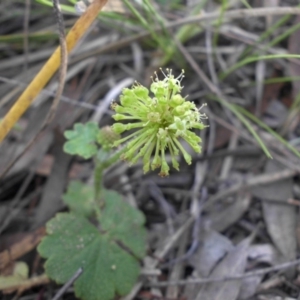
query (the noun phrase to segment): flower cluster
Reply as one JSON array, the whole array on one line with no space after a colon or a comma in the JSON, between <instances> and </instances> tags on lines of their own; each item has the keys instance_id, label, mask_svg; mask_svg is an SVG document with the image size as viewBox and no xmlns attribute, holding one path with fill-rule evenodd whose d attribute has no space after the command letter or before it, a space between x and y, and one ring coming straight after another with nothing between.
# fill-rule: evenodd
<instances>
[{"instance_id":1,"label":"flower cluster","mask_svg":"<svg viewBox=\"0 0 300 300\"><path fill-rule=\"evenodd\" d=\"M145 173L152 169L161 168L160 175L167 176L170 169L165 157L167 148L169 150L173 167L179 171L179 165L177 158L181 152L187 164L191 164L191 157L184 148L180 142L180 138L186 141L197 153L201 152L200 142L201 138L190 130L195 129L202 129L206 127L201 121L207 117L197 108L193 102L188 101L180 95L182 89L181 82L184 76L182 72L179 76L175 78L171 70L167 69L167 74L162 72L165 78L159 81L157 74L152 83L149 90L155 95L151 97L147 88L137 83L130 89L124 88L120 100L120 104L112 103L112 109L117 113L112 117L117 121L127 121L131 122L126 124L120 123L115 123L112 127L114 131L119 134L129 130L135 129L135 131L127 136L118 140L113 144L116 146L128 141L123 158L131 163L136 163L142 156L143 164L143 169Z\"/></svg>"}]
</instances>

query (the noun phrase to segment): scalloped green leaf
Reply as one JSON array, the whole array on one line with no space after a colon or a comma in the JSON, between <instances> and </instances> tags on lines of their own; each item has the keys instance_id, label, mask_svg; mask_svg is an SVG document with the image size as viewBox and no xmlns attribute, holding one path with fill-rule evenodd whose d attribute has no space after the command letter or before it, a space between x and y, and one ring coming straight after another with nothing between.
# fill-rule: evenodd
<instances>
[{"instance_id":1,"label":"scalloped green leaf","mask_svg":"<svg viewBox=\"0 0 300 300\"><path fill-rule=\"evenodd\" d=\"M93 122L90 122L85 124L78 123L74 125L74 129L65 131L64 134L68 141L64 145L64 151L69 154L82 156L83 158L88 159L96 154L98 149L96 145L97 137L99 133L99 129L97 124Z\"/></svg>"},{"instance_id":2,"label":"scalloped green leaf","mask_svg":"<svg viewBox=\"0 0 300 300\"><path fill-rule=\"evenodd\" d=\"M94 211L94 203L93 199L94 195L94 191L93 187L85 184L79 181L71 181L68 186L67 191L63 196L62 199L64 203L68 206L70 210L77 214L87 217L91 216Z\"/></svg>"},{"instance_id":3,"label":"scalloped green leaf","mask_svg":"<svg viewBox=\"0 0 300 300\"><path fill-rule=\"evenodd\" d=\"M76 296L85 300L108 300L112 299L117 295L121 296L128 294L136 281L139 274L140 266L139 259L143 258L145 254L146 240L146 231L143 225L145 221L143 214L123 201L118 193L108 191L103 191L104 207L97 227L92 224L85 218L79 215L72 213L60 213L53 219L47 223L47 235L38 246L38 250L42 257L47 258L45 265L47 275L58 283L62 284L68 281L81 266L83 272L74 284L75 292Z\"/></svg>"}]
</instances>

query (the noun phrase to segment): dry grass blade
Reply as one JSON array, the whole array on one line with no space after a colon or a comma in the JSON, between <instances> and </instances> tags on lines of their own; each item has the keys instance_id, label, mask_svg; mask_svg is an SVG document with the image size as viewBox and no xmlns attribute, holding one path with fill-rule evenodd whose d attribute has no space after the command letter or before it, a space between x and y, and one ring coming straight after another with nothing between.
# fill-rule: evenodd
<instances>
[{"instance_id":1,"label":"dry grass blade","mask_svg":"<svg viewBox=\"0 0 300 300\"><path fill-rule=\"evenodd\" d=\"M46 129L53 119L60 101L64 88L66 80L67 73L68 59L68 53L65 35L64 24L64 20L61 12L59 0L53 0L54 11L56 16L58 27L59 32L60 52L60 56L59 79L58 88L57 88L53 102L43 123L37 134L29 141L21 153L14 158L8 165L5 170L0 176L4 176L13 166L25 153L34 143L39 137L40 134Z\"/></svg>"},{"instance_id":2,"label":"dry grass blade","mask_svg":"<svg viewBox=\"0 0 300 300\"><path fill-rule=\"evenodd\" d=\"M58 47L40 71L25 90L10 110L6 115L0 124L0 142L3 140L14 125L28 108L35 98L51 78L58 69L60 64L60 47ZM68 34L66 38L68 53L71 51L79 40L84 34L95 19L98 15L98 14L104 6L108 0L95 0L88 8L86 12L82 15L74 25Z\"/></svg>"}]
</instances>

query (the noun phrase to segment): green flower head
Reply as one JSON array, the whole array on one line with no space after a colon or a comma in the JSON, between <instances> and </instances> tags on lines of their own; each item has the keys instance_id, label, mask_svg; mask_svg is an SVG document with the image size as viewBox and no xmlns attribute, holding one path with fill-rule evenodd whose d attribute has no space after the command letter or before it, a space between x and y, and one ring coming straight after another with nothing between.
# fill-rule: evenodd
<instances>
[{"instance_id":1,"label":"green flower head","mask_svg":"<svg viewBox=\"0 0 300 300\"><path fill-rule=\"evenodd\" d=\"M112 127L115 133L121 134L126 131L134 129L134 132L125 137L113 143L115 147L127 141L126 150L122 158L131 163L136 163L141 157L143 161L143 169L145 173L152 169L161 168L160 175L167 176L170 169L165 157L167 149L170 152L172 165L175 169L179 170L178 157L181 153L188 164L191 164L191 157L180 143L180 139L185 140L197 153L201 153L201 138L191 130L198 129L202 130L207 126L202 123L202 120L207 118L205 114L200 112L193 102L188 101L180 94L182 89L181 82L184 76L184 71L176 78L168 68L166 74L161 70L164 76L164 80L159 80L156 73L150 88L153 95L152 97L147 88L137 83L131 88L124 88L120 99L120 104L112 103L112 109L116 112L113 118L117 121L124 121L129 123L115 123Z\"/></svg>"}]
</instances>

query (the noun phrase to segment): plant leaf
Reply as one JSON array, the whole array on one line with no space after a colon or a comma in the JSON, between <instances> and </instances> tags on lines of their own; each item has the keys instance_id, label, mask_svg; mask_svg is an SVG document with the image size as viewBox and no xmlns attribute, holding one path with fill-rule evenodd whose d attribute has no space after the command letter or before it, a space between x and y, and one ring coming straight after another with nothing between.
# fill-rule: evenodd
<instances>
[{"instance_id":1,"label":"plant leaf","mask_svg":"<svg viewBox=\"0 0 300 300\"><path fill-rule=\"evenodd\" d=\"M124 295L129 293L139 274L140 265L138 259L142 258L145 253L146 237L146 232L143 226L145 220L142 213L125 203L117 193L109 191L103 191L103 197L105 202L105 206L100 217L100 226L96 227L83 217L72 213L60 213L47 224L47 231L48 235L42 241L38 248L39 253L47 259L45 266L47 275L59 283L64 283L69 280L81 266L83 272L74 284L76 296L86 300L107 300L112 299L116 295Z\"/></svg>"},{"instance_id":2,"label":"plant leaf","mask_svg":"<svg viewBox=\"0 0 300 300\"><path fill-rule=\"evenodd\" d=\"M102 193L105 200L106 205L102 215L99 219L101 226L101 230L107 231L108 235L113 239L118 241L132 252L135 257L141 258L144 256L145 250L145 229L141 230L141 226L145 221L144 215L139 211L132 207L122 200L119 194L113 191L105 190Z\"/></svg>"},{"instance_id":3,"label":"plant leaf","mask_svg":"<svg viewBox=\"0 0 300 300\"><path fill-rule=\"evenodd\" d=\"M67 192L64 194L62 198L64 203L68 206L70 210L77 214L87 217L91 216L94 210L93 204L94 204L93 198L94 196L94 191L92 186L89 186L79 181L71 181L68 186Z\"/></svg>"},{"instance_id":4,"label":"plant leaf","mask_svg":"<svg viewBox=\"0 0 300 300\"><path fill-rule=\"evenodd\" d=\"M64 145L64 152L74 155L79 155L86 159L89 159L97 153L97 147L95 144L99 130L97 124L93 122L90 122L85 124L78 123L74 125L74 130L68 130L64 132L65 137L69 140Z\"/></svg>"}]
</instances>

